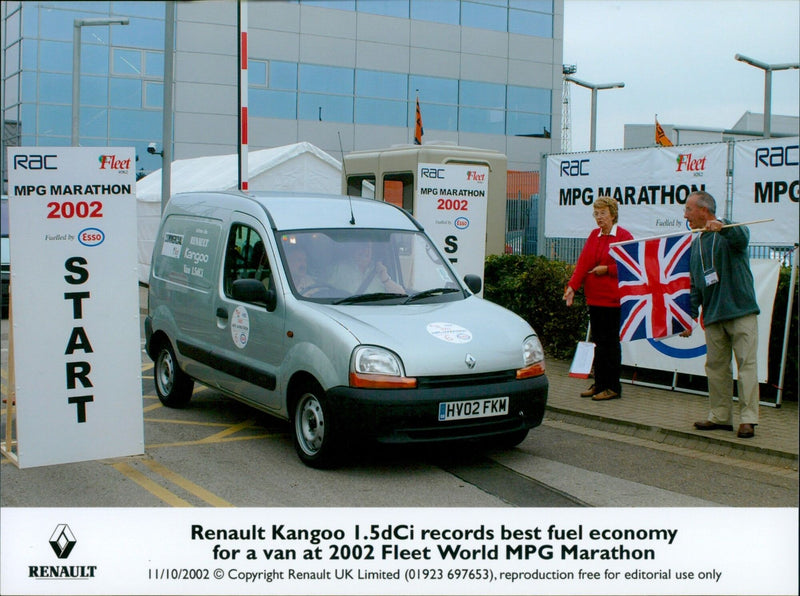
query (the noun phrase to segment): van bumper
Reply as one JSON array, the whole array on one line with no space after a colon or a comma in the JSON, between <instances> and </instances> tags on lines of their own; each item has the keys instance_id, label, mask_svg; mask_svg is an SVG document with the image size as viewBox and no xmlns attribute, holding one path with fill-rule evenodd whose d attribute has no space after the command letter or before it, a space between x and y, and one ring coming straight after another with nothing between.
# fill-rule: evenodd
<instances>
[{"instance_id":1,"label":"van bumper","mask_svg":"<svg viewBox=\"0 0 800 596\"><path fill-rule=\"evenodd\" d=\"M464 383L445 387L406 389L366 389L338 386L328 390L327 397L337 428L341 432L373 439L382 443L420 443L493 437L538 426L543 421L548 391L548 381L545 375L527 379L485 383ZM440 404L447 402L466 402L497 397L508 397L508 414L486 417L439 421Z\"/></svg>"}]
</instances>

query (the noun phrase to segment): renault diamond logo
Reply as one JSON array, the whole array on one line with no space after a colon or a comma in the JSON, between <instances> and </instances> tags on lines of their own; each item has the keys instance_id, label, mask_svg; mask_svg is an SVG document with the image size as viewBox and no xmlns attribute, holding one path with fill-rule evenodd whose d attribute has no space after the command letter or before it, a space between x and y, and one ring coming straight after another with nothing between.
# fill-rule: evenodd
<instances>
[{"instance_id":1,"label":"renault diamond logo","mask_svg":"<svg viewBox=\"0 0 800 596\"><path fill-rule=\"evenodd\" d=\"M465 362L469 369L473 369L476 365L476 361L475 357L468 353L465 358Z\"/></svg>"},{"instance_id":2,"label":"renault diamond logo","mask_svg":"<svg viewBox=\"0 0 800 596\"><path fill-rule=\"evenodd\" d=\"M74 535L67 524L59 524L52 535L49 542L57 557L61 559L66 559L77 542Z\"/></svg>"}]
</instances>

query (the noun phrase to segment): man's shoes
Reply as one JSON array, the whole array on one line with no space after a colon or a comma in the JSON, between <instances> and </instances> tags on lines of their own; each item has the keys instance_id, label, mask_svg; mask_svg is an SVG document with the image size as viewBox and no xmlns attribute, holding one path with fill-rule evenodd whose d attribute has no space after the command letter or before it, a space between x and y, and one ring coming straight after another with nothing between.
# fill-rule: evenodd
<instances>
[{"instance_id":1,"label":"man's shoes","mask_svg":"<svg viewBox=\"0 0 800 596\"><path fill-rule=\"evenodd\" d=\"M737 435L740 438L750 438L754 436L754 424L744 423L739 425Z\"/></svg>"},{"instance_id":2,"label":"man's shoes","mask_svg":"<svg viewBox=\"0 0 800 596\"><path fill-rule=\"evenodd\" d=\"M606 389L601 392L596 394L592 396L592 400L596 401L600 401L613 399L620 398L620 394L610 389Z\"/></svg>"},{"instance_id":3,"label":"man's shoes","mask_svg":"<svg viewBox=\"0 0 800 596\"><path fill-rule=\"evenodd\" d=\"M704 421L699 421L694 423L694 427L699 430L722 430L733 431L733 425L720 424L710 421L706 420ZM752 426L750 427L752 432ZM741 431L741 425L740 427L740 433Z\"/></svg>"},{"instance_id":4,"label":"man's shoes","mask_svg":"<svg viewBox=\"0 0 800 596\"><path fill-rule=\"evenodd\" d=\"M580 393L580 397L586 398L594 396L596 393L596 387L593 383L588 389Z\"/></svg>"}]
</instances>

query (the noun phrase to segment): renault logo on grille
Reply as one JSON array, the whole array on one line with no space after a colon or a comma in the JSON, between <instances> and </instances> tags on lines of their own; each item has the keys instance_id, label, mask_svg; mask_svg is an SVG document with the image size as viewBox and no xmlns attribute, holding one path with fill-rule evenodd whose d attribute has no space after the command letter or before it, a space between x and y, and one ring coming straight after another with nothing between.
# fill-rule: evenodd
<instances>
[{"instance_id":1,"label":"renault logo on grille","mask_svg":"<svg viewBox=\"0 0 800 596\"><path fill-rule=\"evenodd\" d=\"M465 358L465 362L469 369L473 369L476 365L476 361L475 357L468 353Z\"/></svg>"}]
</instances>

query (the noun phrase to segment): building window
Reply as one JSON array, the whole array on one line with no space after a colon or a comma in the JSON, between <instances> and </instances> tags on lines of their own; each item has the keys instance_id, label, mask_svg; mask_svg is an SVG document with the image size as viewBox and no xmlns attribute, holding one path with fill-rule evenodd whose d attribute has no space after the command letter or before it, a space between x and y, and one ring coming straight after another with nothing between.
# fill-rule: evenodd
<instances>
[{"instance_id":1,"label":"building window","mask_svg":"<svg viewBox=\"0 0 800 596\"><path fill-rule=\"evenodd\" d=\"M409 19L409 0L357 0L356 5L356 11L374 14Z\"/></svg>"},{"instance_id":2,"label":"building window","mask_svg":"<svg viewBox=\"0 0 800 596\"><path fill-rule=\"evenodd\" d=\"M508 14L505 0L483 0L482 2L462 1L461 18L461 25L469 27L499 31L507 31Z\"/></svg>"},{"instance_id":3,"label":"building window","mask_svg":"<svg viewBox=\"0 0 800 596\"><path fill-rule=\"evenodd\" d=\"M460 20L460 4L459 0L411 0L411 18L414 20L421 20L441 23L446 24L458 25Z\"/></svg>"}]
</instances>

